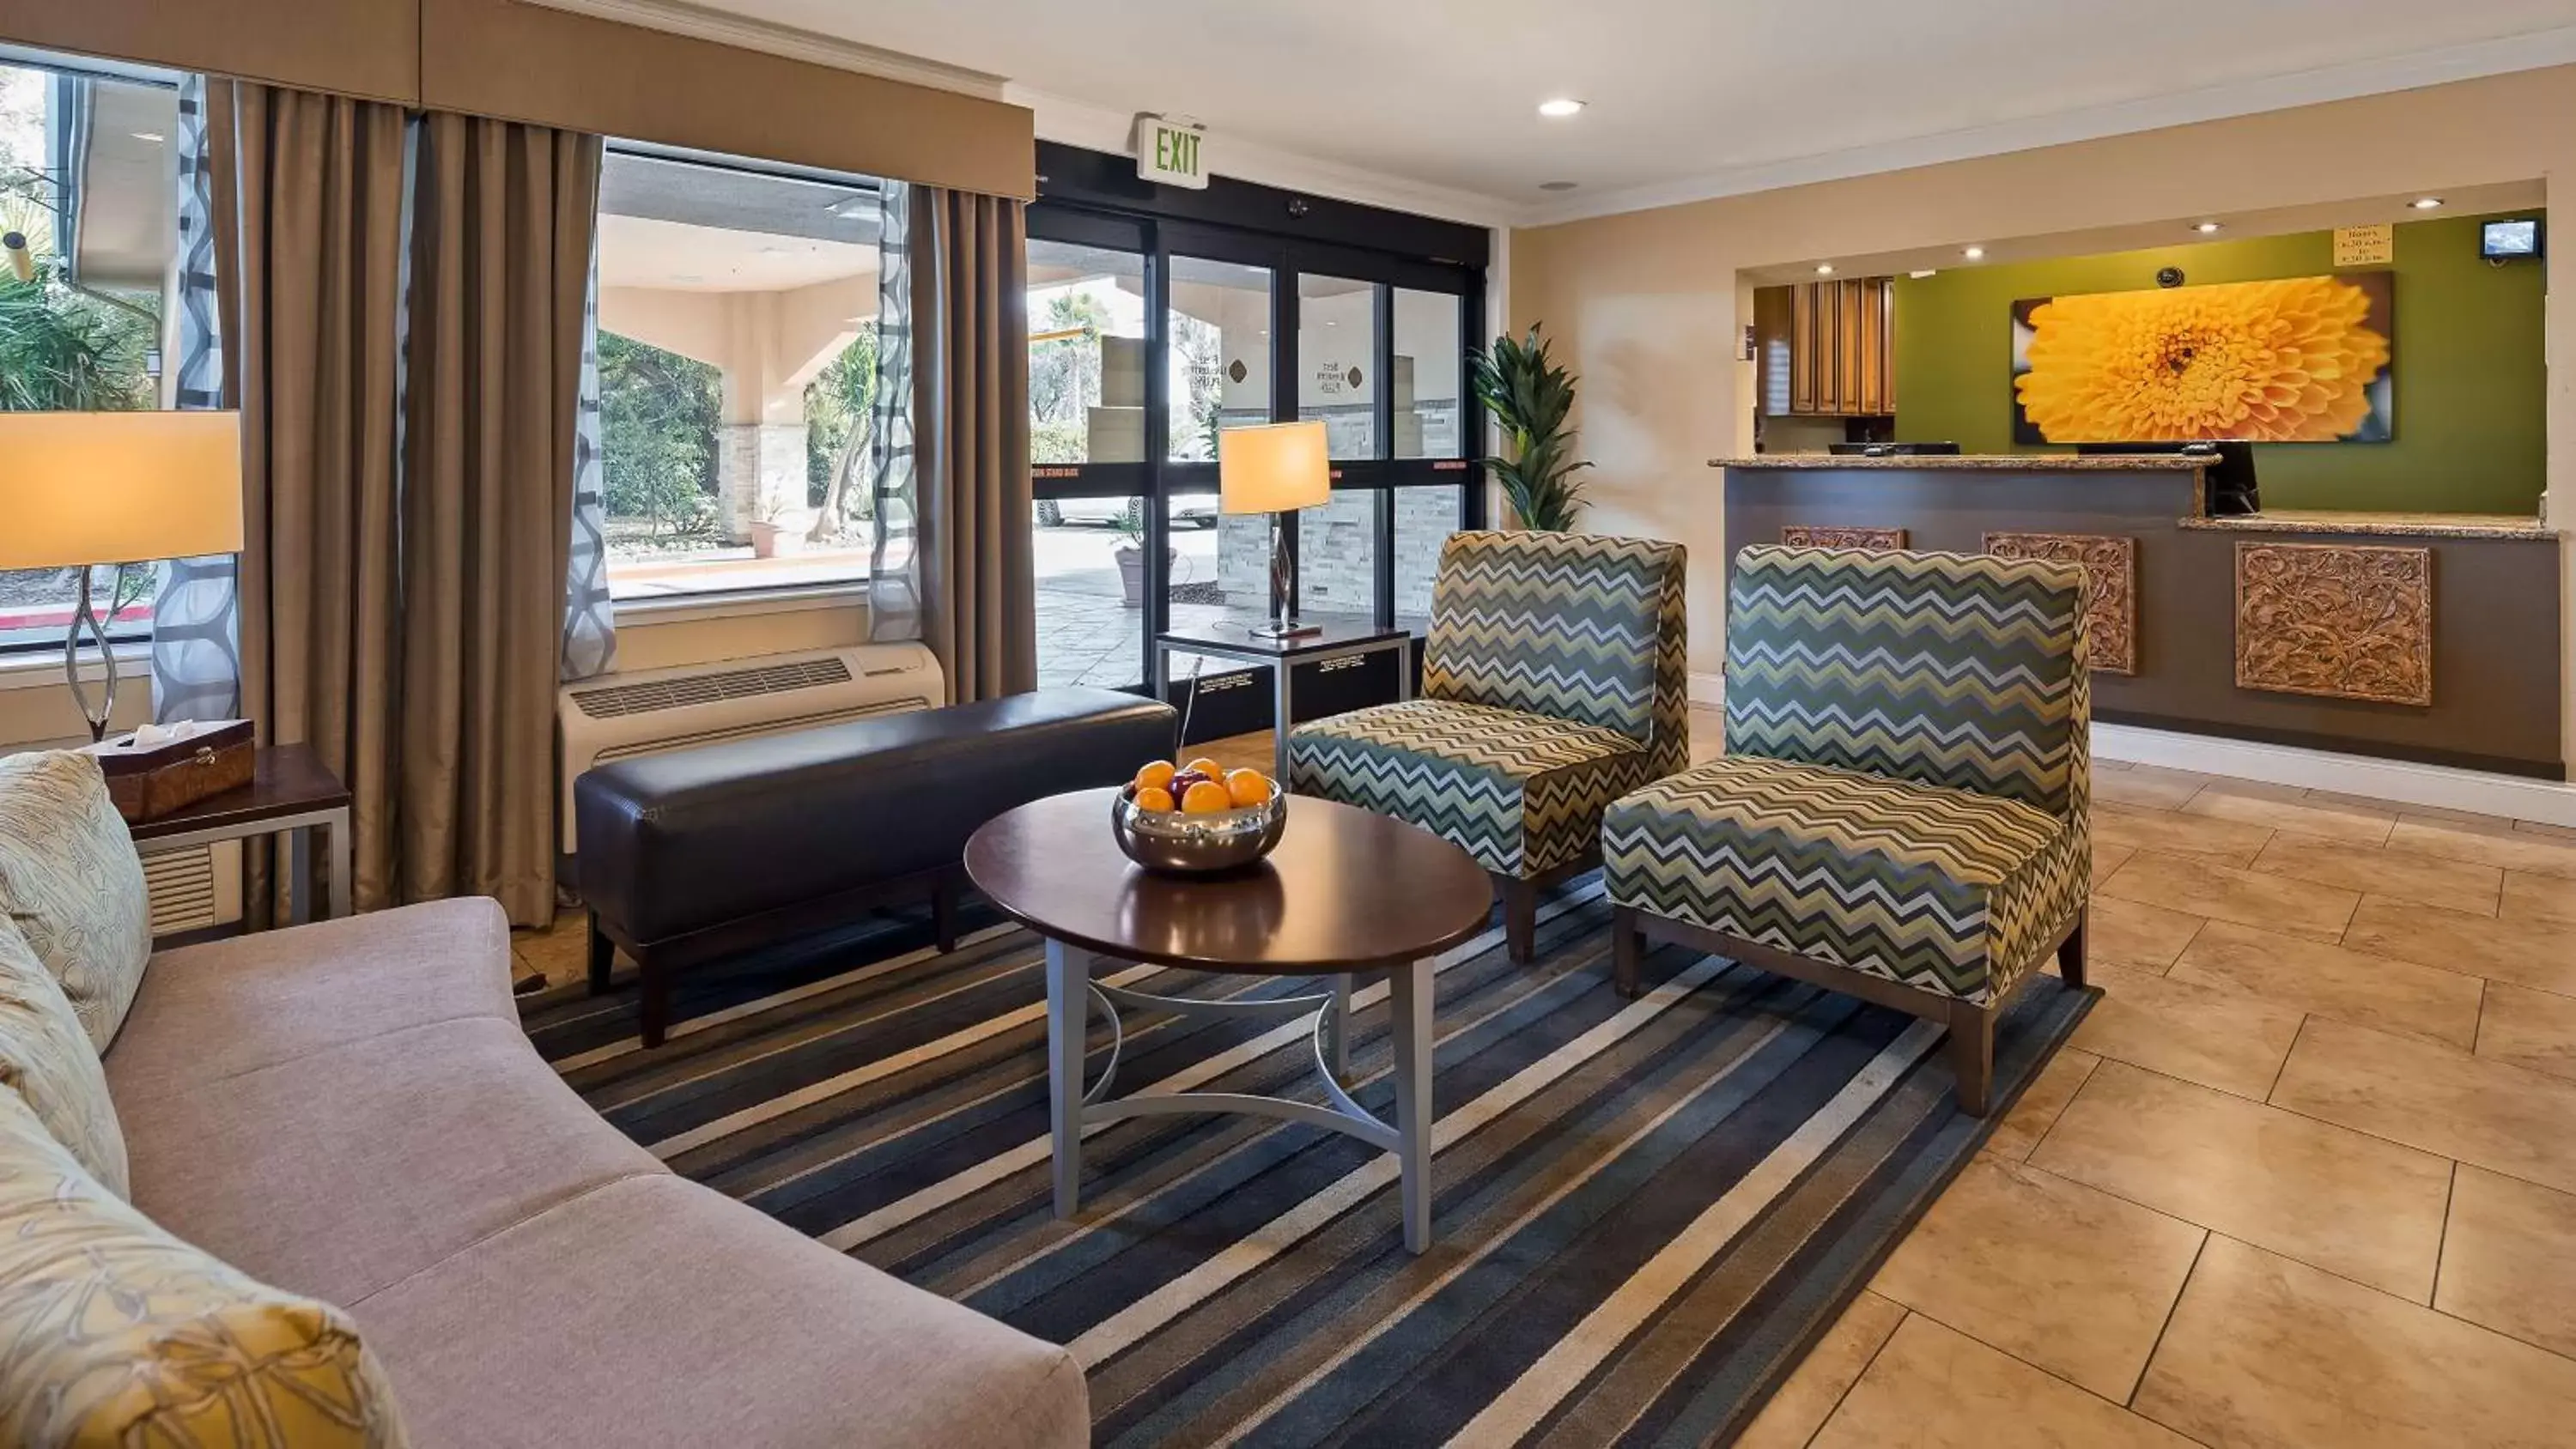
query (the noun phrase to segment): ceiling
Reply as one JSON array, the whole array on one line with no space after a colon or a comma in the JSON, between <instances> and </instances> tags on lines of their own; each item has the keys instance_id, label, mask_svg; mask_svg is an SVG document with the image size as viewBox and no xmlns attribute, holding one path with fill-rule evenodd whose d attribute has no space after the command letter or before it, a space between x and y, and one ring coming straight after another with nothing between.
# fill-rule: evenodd
<instances>
[{"instance_id":1,"label":"ceiling","mask_svg":"<svg viewBox=\"0 0 2576 1449\"><path fill-rule=\"evenodd\" d=\"M1476 195L1518 209L1601 210L1781 185L2576 60L2576 0L2337 0L2333 5L2225 0L1981 0L1965 4L1864 0L1802 5L1775 0L1406 0L1256 0L1179 10L1138 0L950 0L712 0L724 12L1009 79L1014 92L1114 111L1188 115L1211 127L1211 163L1224 172L1228 145L1245 144L1379 177ZM1535 103L1553 95L1587 99L1590 109L1570 121L1542 120Z\"/></svg>"}]
</instances>

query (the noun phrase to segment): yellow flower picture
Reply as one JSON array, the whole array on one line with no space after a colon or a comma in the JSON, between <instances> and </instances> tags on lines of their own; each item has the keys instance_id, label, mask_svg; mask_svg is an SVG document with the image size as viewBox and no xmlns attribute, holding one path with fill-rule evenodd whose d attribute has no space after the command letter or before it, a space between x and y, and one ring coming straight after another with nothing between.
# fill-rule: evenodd
<instances>
[{"instance_id":1,"label":"yellow flower picture","mask_svg":"<svg viewBox=\"0 0 2576 1449\"><path fill-rule=\"evenodd\" d=\"M2128 443L2230 440L2265 442L2387 441L2391 436L2392 297L2388 273L2368 273L2063 296L2014 304L2015 437L2025 443Z\"/></svg>"}]
</instances>

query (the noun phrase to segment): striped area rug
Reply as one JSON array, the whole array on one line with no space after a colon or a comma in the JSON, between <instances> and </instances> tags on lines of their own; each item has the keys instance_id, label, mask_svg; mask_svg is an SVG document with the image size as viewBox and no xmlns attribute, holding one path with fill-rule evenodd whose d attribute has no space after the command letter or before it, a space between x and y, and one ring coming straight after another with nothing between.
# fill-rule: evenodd
<instances>
[{"instance_id":1,"label":"striped area rug","mask_svg":"<svg viewBox=\"0 0 2576 1449\"><path fill-rule=\"evenodd\" d=\"M628 996L537 1000L525 1013L533 1037L591 1104L675 1167L861 1259L1072 1349L1087 1369L1099 1445L1706 1444L1739 1428L1984 1137L1985 1125L1955 1113L1937 1027L1677 947L1649 956L1642 998L1624 1002L1608 986L1608 910L1589 881L1552 902L1534 967L1514 968L1492 932L1439 963L1434 1247L1418 1258L1401 1248L1392 1158L1315 1128L1233 1117L1132 1119L1092 1131L1081 1220L1051 1217L1040 944L1018 928L988 925L946 957L926 948L922 923L898 920L804 959L754 962L682 986L679 1027L662 1050L638 1050ZM1118 1090L1299 1091L1312 1064L1303 1023L1130 1017ZM2091 999L2050 977L2031 983L1998 1036L1998 1114L2076 1025ZM1359 1101L1391 1115L1385 986L1361 993L1353 1063ZM1113 979L1231 998L1294 992L1296 983L1131 968ZM1107 1027L1095 1022L1094 1070L1107 1055Z\"/></svg>"}]
</instances>

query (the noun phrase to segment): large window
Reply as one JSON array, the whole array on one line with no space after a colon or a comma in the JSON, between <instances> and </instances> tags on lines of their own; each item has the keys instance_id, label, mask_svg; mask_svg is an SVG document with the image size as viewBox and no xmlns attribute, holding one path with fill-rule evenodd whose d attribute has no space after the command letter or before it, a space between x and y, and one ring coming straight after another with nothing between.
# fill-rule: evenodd
<instances>
[{"instance_id":1,"label":"large window","mask_svg":"<svg viewBox=\"0 0 2576 1449\"><path fill-rule=\"evenodd\" d=\"M161 335L176 248L176 168L171 147L178 130L176 85L0 63L0 238L11 242L0 266L0 411L147 410L168 405ZM79 569L0 571L0 649L60 649L76 603ZM93 570L94 595L115 641L148 638L159 565Z\"/></svg>"},{"instance_id":2,"label":"large window","mask_svg":"<svg viewBox=\"0 0 2576 1449\"><path fill-rule=\"evenodd\" d=\"M619 600L843 584L866 579L872 550L871 411L876 401L881 219L878 186L867 179L788 175L612 148L602 172L598 241L602 463L611 591Z\"/></svg>"},{"instance_id":3,"label":"large window","mask_svg":"<svg viewBox=\"0 0 2576 1449\"><path fill-rule=\"evenodd\" d=\"M1465 352L1481 308L1481 233L1354 207L1293 236L1276 231L1283 218L1308 216L1307 203L1246 186L1181 199L1168 210L1136 199L1131 162L1042 145L1042 198L1030 211L1028 322L1040 681L1140 687L1149 675L1148 641L1162 629L1254 623L1267 613L1272 541L1269 518L1221 514L1216 440L1227 427L1305 418L1326 422L1335 469L1333 498L1300 514L1291 532L1303 612L1419 625L1429 612L1431 570L1443 538L1478 519L1465 444L1478 422L1462 391Z\"/></svg>"}]
</instances>

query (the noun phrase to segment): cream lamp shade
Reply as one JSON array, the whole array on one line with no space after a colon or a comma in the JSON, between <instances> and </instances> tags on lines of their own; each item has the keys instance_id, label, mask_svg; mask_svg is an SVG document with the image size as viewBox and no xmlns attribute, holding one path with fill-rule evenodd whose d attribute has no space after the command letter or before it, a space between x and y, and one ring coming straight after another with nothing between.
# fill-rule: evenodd
<instances>
[{"instance_id":1,"label":"cream lamp shade","mask_svg":"<svg viewBox=\"0 0 2576 1449\"><path fill-rule=\"evenodd\" d=\"M238 553L244 544L240 427L237 413L206 411L0 413L0 569L52 568Z\"/></svg>"},{"instance_id":2,"label":"cream lamp shade","mask_svg":"<svg viewBox=\"0 0 2576 1449\"><path fill-rule=\"evenodd\" d=\"M1279 513L1328 503L1331 477L1326 426L1321 420L1231 428L1218 432L1221 512L1228 515Z\"/></svg>"}]
</instances>

